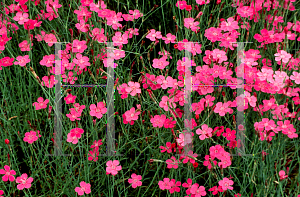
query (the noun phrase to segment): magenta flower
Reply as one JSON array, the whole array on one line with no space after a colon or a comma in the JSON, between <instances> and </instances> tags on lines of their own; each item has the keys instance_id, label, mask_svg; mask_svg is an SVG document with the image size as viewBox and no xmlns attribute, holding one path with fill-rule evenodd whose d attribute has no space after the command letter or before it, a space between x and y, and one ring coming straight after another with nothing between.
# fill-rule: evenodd
<instances>
[{"instance_id":1,"label":"magenta flower","mask_svg":"<svg viewBox=\"0 0 300 197\"><path fill-rule=\"evenodd\" d=\"M73 94L68 94L68 96L63 99L66 101L66 105L67 104L75 103L76 96L72 95Z\"/></svg>"},{"instance_id":2,"label":"magenta flower","mask_svg":"<svg viewBox=\"0 0 300 197\"><path fill-rule=\"evenodd\" d=\"M233 181L228 179L229 178L224 177L226 178L223 178L223 180L221 180L218 182L220 186L221 186L224 191L228 190L226 189L233 190L233 187L231 185L235 184L234 183Z\"/></svg>"},{"instance_id":3,"label":"magenta flower","mask_svg":"<svg viewBox=\"0 0 300 197\"><path fill-rule=\"evenodd\" d=\"M49 88L53 88L54 84L57 84L57 80L55 83L55 77L54 75L50 75L50 77L46 76L45 75L42 79L42 81L41 85L44 86L48 87Z\"/></svg>"},{"instance_id":4,"label":"magenta flower","mask_svg":"<svg viewBox=\"0 0 300 197\"><path fill-rule=\"evenodd\" d=\"M182 10L185 9L186 5L187 7L187 2L185 1L177 1L176 6L177 7Z\"/></svg>"},{"instance_id":5,"label":"magenta flower","mask_svg":"<svg viewBox=\"0 0 300 197\"><path fill-rule=\"evenodd\" d=\"M166 160L167 166L167 168L171 169L172 168L177 169L178 167L178 165L179 161L173 156L172 155L171 159Z\"/></svg>"},{"instance_id":6,"label":"magenta flower","mask_svg":"<svg viewBox=\"0 0 300 197\"><path fill-rule=\"evenodd\" d=\"M107 174L112 174L114 177L118 172L118 171L122 170L122 166L118 164L120 163L119 162L118 160L114 160L114 161L111 160L107 162L106 165L107 166L106 169L106 174L109 175Z\"/></svg>"},{"instance_id":7,"label":"magenta flower","mask_svg":"<svg viewBox=\"0 0 300 197\"><path fill-rule=\"evenodd\" d=\"M192 185L190 189L191 194L195 196L196 197L206 196L205 186L204 188L204 186L200 186L198 185L200 184L196 183Z\"/></svg>"},{"instance_id":8,"label":"magenta flower","mask_svg":"<svg viewBox=\"0 0 300 197\"><path fill-rule=\"evenodd\" d=\"M165 122L166 118L167 117L163 114L164 115L156 115L152 118L150 120L151 124L152 122L153 127L157 127L162 128Z\"/></svg>"},{"instance_id":9,"label":"magenta flower","mask_svg":"<svg viewBox=\"0 0 300 197\"><path fill-rule=\"evenodd\" d=\"M2 190L0 190L0 197L5 197L1 195L5 194L4 193L4 191Z\"/></svg>"},{"instance_id":10,"label":"magenta flower","mask_svg":"<svg viewBox=\"0 0 300 197\"><path fill-rule=\"evenodd\" d=\"M16 178L16 183L20 183L17 185L17 189L22 190L25 188L27 188L27 189L31 187L31 184L33 180L33 178L31 177L28 178L28 175L25 173L23 174L19 177Z\"/></svg>"},{"instance_id":11,"label":"magenta flower","mask_svg":"<svg viewBox=\"0 0 300 197\"><path fill-rule=\"evenodd\" d=\"M73 45L72 52L75 53L83 53L85 49L87 49L86 41L85 40L81 41L80 41L76 39L76 40L73 41Z\"/></svg>"},{"instance_id":12,"label":"magenta flower","mask_svg":"<svg viewBox=\"0 0 300 197\"><path fill-rule=\"evenodd\" d=\"M159 183L158 184L160 189L163 190L167 189L167 190L171 189L171 188L174 183L169 180L171 179L167 178L164 178L163 181L159 181Z\"/></svg>"},{"instance_id":13,"label":"magenta flower","mask_svg":"<svg viewBox=\"0 0 300 197\"><path fill-rule=\"evenodd\" d=\"M47 99L45 100L41 97L40 97L36 100L39 102L35 102L34 101L33 106L35 106L36 109L35 110L45 109L46 108L48 103L49 103L49 100Z\"/></svg>"},{"instance_id":14,"label":"magenta flower","mask_svg":"<svg viewBox=\"0 0 300 197\"><path fill-rule=\"evenodd\" d=\"M84 132L84 130L80 128L73 128L75 129L71 129L70 132L71 135L69 136L74 137L74 136L77 137L79 140L81 138L81 134L85 133Z\"/></svg>"},{"instance_id":15,"label":"magenta flower","mask_svg":"<svg viewBox=\"0 0 300 197\"><path fill-rule=\"evenodd\" d=\"M239 29L238 22L233 19L235 18L231 17L227 19L227 23L226 21L222 21L221 24L221 25L220 29L224 31L230 31Z\"/></svg>"},{"instance_id":16,"label":"magenta flower","mask_svg":"<svg viewBox=\"0 0 300 197\"><path fill-rule=\"evenodd\" d=\"M88 194L91 193L91 188L90 190L91 185L88 183L83 182L85 181L81 181L80 184L81 187L76 187L75 190L78 194L79 196L84 195L84 193Z\"/></svg>"},{"instance_id":17,"label":"magenta flower","mask_svg":"<svg viewBox=\"0 0 300 197\"><path fill-rule=\"evenodd\" d=\"M51 54L52 55L47 55L43 56L43 58L40 62L40 64L45 66L48 67L52 67L55 62L55 55Z\"/></svg>"},{"instance_id":18,"label":"magenta flower","mask_svg":"<svg viewBox=\"0 0 300 197\"><path fill-rule=\"evenodd\" d=\"M134 173L130 176L132 177L128 179L128 181L131 185L132 183L132 187L135 188L142 185L142 182L140 181L142 178L142 176L141 175L137 175Z\"/></svg>"},{"instance_id":19,"label":"magenta flower","mask_svg":"<svg viewBox=\"0 0 300 197\"><path fill-rule=\"evenodd\" d=\"M95 104L91 104L90 107L90 111L91 109L90 114L91 116L95 116L99 119L102 118L103 114L105 114L107 112L107 108L106 108L104 103L102 102L98 102L97 104L97 108Z\"/></svg>"},{"instance_id":20,"label":"magenta flower","mask_svg":"<svg viewBox=\"0 0 300 197\"><path fill-rule=\"evenodd\" d=\"M29 131L31 132L27 132L25 133L25 137L23 139L24 142L29 142L27 143L31 144L36 141L37 141L38 137L36 132L34 131Z\"/></svg>"},{"instance_id":21,"label":"magenta flower","mask_svg":"<svg viewBox=\"0 0 300 197\"><path fill-rule=\"evenodd\" d=\"M3 181L6 182L9 180L11 182L13 182L15 179L16 178L12 175L16 175L16 172L14 170L10 170L10 166L6 165L5 164L4 169L0 169L0 174L5 174L2 178Z\"/></svg>"},{"instance_id":22,"label":"magenta flower","mask_svg":"<svg viewBox=\"0 0 300 197\"><path fill-rule=\"evenodd\" d=\"M280 180L282 180L288 177L288 175L285 175L285 171L284 170L280 170L282 171L279 171Z\"/></svg>"},{"instance_id":23,"label":"magenta flower","mask_svg":"<svg viewBox=\"0 0 300 197\"><path fill-rule=\"evenodd\" d=\"M97 140L99 141L95 140L93 144L93 146L92 144L90 148L96 149L100 147L98 146L100 146L104 143L102 143L102 139Z\"/></svg>"}]
</instances>

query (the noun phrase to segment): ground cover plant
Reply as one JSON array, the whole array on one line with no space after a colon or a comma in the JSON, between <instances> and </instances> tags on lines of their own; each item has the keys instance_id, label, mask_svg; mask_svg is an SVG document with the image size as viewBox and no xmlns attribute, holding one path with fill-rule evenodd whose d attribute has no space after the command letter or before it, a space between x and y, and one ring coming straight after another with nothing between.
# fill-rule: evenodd
<instances>
[{"instance_id":1,"label":"ground cover plant","mask_svg":"<svg viewBox=\"0 0 300 197\"><path fill-rule=\"evenodd\" d=\"M189 197L212 196L261 196L300 197L299 155L300 103L300 29L299 0L154 0L150 1L100 0L2 0L0 7L0 144L0 196L182 196Z\"/></svg>"}]
</instances>

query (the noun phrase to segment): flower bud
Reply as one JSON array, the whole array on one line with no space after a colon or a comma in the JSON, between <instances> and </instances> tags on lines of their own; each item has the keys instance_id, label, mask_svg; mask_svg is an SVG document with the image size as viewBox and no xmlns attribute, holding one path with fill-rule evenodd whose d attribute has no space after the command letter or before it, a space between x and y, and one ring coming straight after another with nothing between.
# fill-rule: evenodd
<instances>
[{"instance_id":1,"label":"flower bud","mask_svg":"<svg viewBox=\"0 0 300 197\"><path fill-rule=\"evenodd\" d=\"M9 140L7 139L5 139L5 144L9 144Z\"/></svg>"}]
</instances>

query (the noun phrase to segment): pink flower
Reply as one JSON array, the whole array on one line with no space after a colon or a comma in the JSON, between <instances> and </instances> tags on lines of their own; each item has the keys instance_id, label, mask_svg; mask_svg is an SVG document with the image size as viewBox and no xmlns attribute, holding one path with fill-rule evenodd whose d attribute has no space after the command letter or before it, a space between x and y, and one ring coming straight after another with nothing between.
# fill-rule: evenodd
<instances>
[{"instance_id":1,"label":"pink flower","mask_svg":"<svg viewBox=\"0 0 300 197\"><path fill-rule=\"evenodd\" d=\"M103 114L105 114L107 112L107 108L106 108L104 103L102 102L98 102L97 104L97 108L95 104L91 104L90 107L90 114L91 116L95 116L99 119L102 118Z\"/></svg>"},{"instance_id":2,"label":"pink flower","mask_svg":"<svg viewBox=\"0 0 300 197\"><path fill-rule=\"evenodd\" d=\"M71 95L73 94L68 94L68 96L63 99L66 101L66 105L67 104L75 103L76 96Z\"/></svg>"},{"instance_id":3,"label":"pink flower","mask_svg":"<svg viewBox=\"0 0 300 197\"><path fill-rule=\"evenodd\" d=\"M177 169L178 167L178 165L179 161L173 156L172 155L171 159L166 160L167 166L167 168L171 169L172 168Z\"/></svg>"},{"instance_id":4,"label":"pink flower","mask_svg":"<svg viewBox=\"0 0 300 197\"><path fill-rule=\"evenodd\" d=\"M233 190L233 187L231 185L235 184L234 183L233 181L228 179L229 178L224 177L226 178L223 178L223 180L221 180L218 182L220 186L221 186L224 191L228 190L226 189Z\"/></svg>"},{"instance_id":5,"label":"pink flower","mask_svg":"<svg viewBox=\"0 0 300 197\"><path fill-rule=\"evenodd\" d=\"M85 40L81 41L80 41L76 39L76 40L73 41L73 45L71 46L73 46L72 51L74 53L83 53L85 49L87 49L86 41Z\"/></svg>"},{"instance_id":6,"label":"pink flower","mask_svg":"<svg viewBox=\"0 0 300 197\"><path fill-rule=\"evenodd\" d=\"M0 190L0 197L5 197L1 195L5 194L4 193L4 191L2 190Z\"/></svg>"},{"instance_id":7,"label":"pink flower","mask_svg":"<svg viewBox=\"0 0 300 197\"><path fill-rule=\"evenodd\" d=\"M68 132L67 139L67 140L65 141L70 142L74 144L77 144L78 142L78 138L75 136L70 136L73 134L69 133Z\"/></svg>"},{"instance_id":8,"label":"pink flower","mask_svg":"<svg viewBox=\"0 0 300 197\"><path fill-rule=\"evenodd\" d=\"M204 186L200 186L198 185L200 184L196 183L192 185L190 189L191 194L195 196L193 197L197 197L206 196L205 186L204 188Z\"/></svg>"},{"instance_id":9,"label":"pink flower","mask_svg":"<svg viewBox=\"0 0 300 197\"><path fill-rule=\"evenodd\" d=\"M160 189L163 190L167 189L167 190L171 189L171 187L174 183L169 180L171 179L167 178L164 178L163 181L159 181L158 186L159 184Z\"/></svg>"},{"instance_id":10,"label":"pink flower","mask_svg":"<svg viewBox=\"0 0 300 197\"><path fill-rule=\"evenodd\" d=\"M30 46L27 40L25 40L19 44L20 50L23 51L30 51ZM33 46L33 43L31 43L31 46Z\"/></svg>"},{"instance_id":11,"label":"pink flower","mask_svg":"<svg viewBox=\"0 0 300 197\"><path fill-rule=\"evenodd\" d=\"M42 78L42 82L41 85L44 86L49 87L47 88L52 88L57 82L55 84L55 76L53 75L49 76L51 77L45 76Z\"/></svg>"},{"instance_id":12,"label":"pink flower","mask_svg":"<svg viewBox=\"0 0 300 197\"><path fill-rule=\"evenodd\" d=\"M180 192L180 190L179 186L181 186L181 182L179 181L175 182L177 181L174 179L172 179L171 182L171 189L169 191L171 194L175 192L176 190L176 192Z\"/></svg>"},{"instance_id":13,"label":"pink flower","mask_svg":"<svg viewBox=\"0 0 300 197\"><path fill-rule=\"evenodd\" d=\"M112 37L113 45L116 46L123 46L123 44L127 44L128 42L128 35L124 33L123 36L121 32L117 32L116 31L115 36Z\"/></svg>"},{"instance_id":14,"label":"pink flower","mask_svg":"<svg viewBox=\"0 0 300 197\"><path fill-rule=\"evenodd\" d=\"M166 33L166 37L162 37L162 41L163 39L167 45L168 44L171 42L171 43L175 43L176 36L171 34L172 33L168 33L167 35Z\"/></svg>"},{"instance_id":15,"label":"pink flower","mask_svg":"<svg viewBox=\"0 0 300 197\"><path fill-rule=\"evenodd\" d=\"M288 175L285 175L285 171L284 170L280 170L282 171L279 171L280 180L282 180L288 177Z\"/></svg>"},{"instance_id":16,"label":"pink flower","mask_svg":"<svg viewBox=\"0 0 300 197\"><path fill-rule=\"evenodd\" d=\"M88 194L91 193L91 188L90 190L91 185L88 183L83 182L85 181L81 181L80 184L81 187L76 187L75 190L78 194L78 195L82 196L80 195L84 195L84 193Z\"/></svg>"},{"instance_id":17,"label":"pink flower","mask_svg":"<svg viewBox=\"0 0 300 197\"><path fill-rule=\"evenodd\" d=\"M223 190L221 186L215 186L211 188L207 191L212 191L212 194L215 195L219 192L223 192Z\"/></svg>"},{"instance_id":18,"label":"pink flower","mask_svg":"<svg viewBox=\"0 0 300 197\"><path fill-rule=\"evenodd\" d=\"M70 132L71 135L69 136L74 137L74 136L77 137L79 140L81 138L81 134L85 133L84 132L84 130L80 128L73 128L75 129L71 129Z\"/></svg>"},{"instance_id":19,"label":"pink flower","mask_svg":"<svg viewBox=\"0 0 300 197\"><path fill-rule=\"evenodd\" d=\"M300 73L298 73L294 71L293 70L293 75L290 76L290 79L295 81L296 84L300 84Z\"/></svg>"},{"instance_id":20,"label":"pink flower","mask_svg":"<svg viewBox=\"0 0 300 197\"><path fill-rule=\"evenodd\" d=\"M126 121L131 122L129 121L134 121L138 119L138 115L142 112L138 111L136 111L134 107L131 108L131 109L125 112L126 120Z\"/></svg>"},{"instance_id":21,"label":"pink flower","mask_svg":"<svg viewBox=\"0 0 300 197\"><path fill-rule=\"evenodd\" d=\"M220 116L225 116L225 115L228 111L229 113L233 110L230 108L229 109L229 105L228 103L224 103L224 105L222 102L218 102L216 105L216 106L214 110L215 113L219 113Z\"/></svg>"},{"instance_id":22,"label":"pink flower","mask_svg":"<svg viewBox=\"0 0 300 197\"><path fill-rule=\"evenodd\" d=\"M51 46L50 47L54 45L54 43L57 43L57 40L55 35L51 33L50 34L46 34L44 37L44 41L49 45L47 46Z\"/></svg>"},{"instance_id":23,"label":"pink flower","mask_svg":"<svg viewBox=\"0 0 300 197\"><path fill-rule=\"evenodd\" d=\"M55 55L51 54L52 55L47 55L43 56L43 58L40 62L40 64L45 66L48 67L52 67L55 62Z\"/></svg>"},{"instance_id":24,"label":"pink flower","mask_svg":"<svg viewBox=\"0 0 300 197\"><path fill-rule=\"evenodd\" d=\"M281 59L283 63L288 63L291 57L292 57L291 54L290 54L283 50L280 50L279 53L274 54L275 58L275 61L281 61Z\"/></svg>"},{"instance_id":25,"label":"pink flower","mask_svg":"<svg viewBox=\"0 0 300 197\"><path fill-rule=\"evenodd\" d=\"M227 61L227 59L226 52L218 49L214 49L211 55L213 56L213 58L216 62L221 64L223 61Z\"/></svg>"},{"instance_id":26,"label":"pink flower","mask_svg":"<svg viewBox=\"0 0 300 197\"><path fill-rule=\"evenodd\" d=\"M22 190L25 188L27 188L27 189L31 187L31 184L33 180L33 178L31 177L28 178L28 175L25 173L24 172L21 176L16 178L16 183L20 183L17 185L17 189Z\"/></svg>"},{"instance_id":27,"label":"pink flower","mask_svg":"<svg viewBox=\"0 0 300 197\"><path fill-rule=\"evenodd\" d=\"M91 151L89 151L88 156L88 160L91 161L95 161L96 162L98 160L99 150L96 148Z\"/></svg>"},{"instance_id":28,"label":"pink flower","mask_svg":"<svg viewBox=\"0 0 300 197\"><path fill-rule=\"evenodd\" d=\"M163 95L162 100L159 104L159 106L165 110L165 111L169 111L169 108L176 108L176 104L174 103L173 99L169 99L169 98L168 96L164 96Z\"/></svg>"},{"instance_id":29,"label":"pink flower","mask_svg":"<svg viewBox=\"0 0 300 197\"><path fill-rule=\"evenodd\" d=\"M153 127L157 127L162 128L166 119L166 115L162 114L164 115L156 115L152 118L150 120L151 124L152 122Z\"/></svg>"},{"instance_id":30,"label":"pink flower","mask_svg":"<svg viewBox=\"0 0 300 197\"><path fill-rule=\"evenodd\" d=\"M224 31L230 31L239 29L238 22L233 19L235 18L231 17L227 19L227 23L226 21L223 21L222 20L220 29Z\"/></svg>"},{"instance_id":31,"label":"pink flower","mask_svg":"<svg viewBox=\"0 0 300 197\"><path fill-rule=\"evenodd\" d=\"M142 176L141 175L137 175L134 173L130 176L132 177L128 179L128 181L131 185L132 183L132 187L135 188L142 185L142 182L140 181L142 178Z\"/></svg>"},{"instance_id":32,"label":"pink flower","mask_svg":"<svg viewBox=\"0 0 300 197\"><path fill-rule=\"evenodd\" d=\"M19 56L15 59L19 62L14 62L14 65L19 65L23 67L24 66L28 63L30 62L29 55L24 55L26 56Z\"/></svg>"},{"instance_id":33,"label":"pink flower","mask_svg":"<svg viewBox=\"0 0 300 197\"><path fill-rule=\"evenodd\" d=\"M202 5L210 3L210 0L196 0L196 3L200 5Z\"/></svg>"},{"instance_id":34,"label":"pink flower","mask_svg":"<svg viewBox=\"0 0 300 197\"><path fill-rule=\"evenodd\" d=\"M192 141L194 134L195 133L191 132L189 133L181 133L179 134L179 138L176 139L176 140L179 145L183 147L188 144L192 143Z\"/></svg>"},{"instance_id":35,"label":"pink flower","mask_svg":"<svg viewBox=\"0 0 300 197\"><path fill-rule=\"evenodd\" d=\"M177 1L176 6L177 7L182 10L185 9L185 8L187 4L187 2L185 1Z\"/></svg>"},{"instance_id":36,"label":"pink flower","mask_svg":"<svg viewBox=\"0 0 300 197\"><path fill-rule=\"evenodd\" d=\"M5 164L4 169L0 169L0 174L5 174L2 178L3 181L6 182L9 180L11 182L13 182L15 179L16 178L12 175L16 175L16 172L14 170L10 170L10 166L6 165Z\"/></svg>"},{"instance_id":37,"label":"pink flower","mask_svg":"<svg viewBox=\"0 0 300 197\"><path fill-rule=\"evenodd\" d=\"M44 99L41 97L40 97L36 100L39 102L34 102L33 105L33 107L34 105L36 109L34 110L45 109L46 108L48 103L49 103L49 101L47 98L44 102Z\"/></svg>"},{"instance_id":38,"label":"pink flower","mask_svg":"<svg viewBox=\"0 0 300 197\"><path fill-rule=\"evenodd\" d=\"M24 142L29 142L27 143L31 144L36 141L37 141L38 137L39 136L37 136L35 131L29 131L31 132L27 132L26 131L25 136L23 139Z\"/></svg>"},{"instance_id":39,"label":"pink flower","mask_svg":"<svg viewBox=\"0 0 300 197\"><path fill-rule=\"evenodd\" d=\"M193 21L196 19L192 18L185 18L184 21L184 25L187 29L191 28L190 29L195 32L199 29L201 28L197 26L200 24L199 23L198 21L196 22Z\"/></svg>"},{"instance_id":40,"label":"pink flower","mask_svg":"<svg viewBox=\"0 0 300 197\"><path fill-rule=\"evenodd\" d=\"M77 53L76 56L75 60L74 58L73 61L74 63L78 65L79 65L80 69L83 69L87 67L85 66L90 66L89 59L88 57L84 56L81 55L83 54Z\"/></svg>"},{"instance_id":41,"label":"pink flower","mask_svg":"<svg viewBox=\"0 0 300 197\"><path fill-rule=\"evenodd\" d=\"M207 29L206 28L204 36L208 38L207 39L211 41L212 42L220 41L220 39L222 36L221 29L213 27L211 27Z\"/></svg>"},{"instance_id":42,"label":"pink flower","mask_svg":"<svg viewBox=\"0 0 300 197\"><path fill-rule=\"evenodd\" d=\"M208 125L204 124L201 126L202 130L201 129L197 129L196 132L199 136L200 134L199 138L200 140L204 140L206 138L212 137L212 133L213 129L208 127Z\"/></svg>"},{"instance_id":43,"label":"pink flower","mask_svg":"<svg viewBox=\"0 0 300 197\"><path fill-rule=\"evenodd\" d=\"M92 146L91 144L91 148L95 148L95 149L99 148L99 145L100 147L103 143L102 144L102 139L97 140L99 141L95 140L93 144Z\"/></svg>"},{"instance_id":44,"label":"pink flower","mask_svg":"<svg viewBox=\"0 0 300 197\"><path fill-rule=\"evenodd\" d=\"M17 12L16 16L12 18L16 21L18 21L18 24L23 25L24 23L29 21L28 16L29 16L28 13Z\"/></svg>"},{"instance_id":45,"label":"pink flower","mask_svg":"<svg viewBox=\"0 0 300 197\"><path fill-rule=\"evenodd\" d=\"M157 59L158 58L153 59L153 65L151 65L155 68L158 68L162 70L167 66L169 65L169 62L165 60L167 59L165 57L161 57L163 58Z\"/></svg>"},{"instance_id":46,"label":"pink flower","mask_svg":"<svg viewBox=\"0 0 300 197\"><path fill-rule=\"evenodd\" d=\"M129 81L128 84L129 88L128 86L125 90L132 96L136 96L134 95L139 94L141 93L140 84L141 83Z\"/></svg>"},{"instance_id":47,"label":"pink flower","mask_svg":"<svg viewBox=\"0 0 300 197\"><path fill-rule=\"evenodd\" d=\"M122 170L122 166L120 164L119 166L119 161L117 160L113 160L115 161L109 160L111 161L107 161L106 166L107 166L106 169L106 174L109 175L107 174L112 174L114 177L118 172L118 171Z\"/></svg>"},{"instance_id":48,"label":"pink flower","mask_svg":"<svg viewBox=\"0 0 300 197\"><path fill-rule=\"evenodd\" d=\"M156 29L151 29L149 33L146 37L147 38L151 40L151 41L155 41L157 39L155 38L161 39L162 37L161 32L154 30Z\"/></svg>"}]
</instances>

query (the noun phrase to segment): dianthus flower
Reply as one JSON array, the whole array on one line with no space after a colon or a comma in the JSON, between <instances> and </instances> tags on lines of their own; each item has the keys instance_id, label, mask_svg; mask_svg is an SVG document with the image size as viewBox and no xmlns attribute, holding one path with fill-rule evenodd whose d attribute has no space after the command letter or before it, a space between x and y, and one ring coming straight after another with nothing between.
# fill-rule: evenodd
<instances>
[{"instance_id":1,"label":"dianthus flower","mask_svg":"<svg viewBox=\"0 0 300 197\"><path fill-rule=\"evenodd\" d=\"M97 104L97 108L95 104L91 104L90 107L90 114L91 116L95 116L100 119L101 117L102 119L103 113L104 115L107 111L107 108L106 108L104 103L102 102L98 102Z\"/></svg>"},{"instance_id":2,"label":"dianthus flower","mask_svg":"<svg viewBox=\"0 0 300 197\"><path fill-rule=\"evenodd\" d=\"M109 175L107 174L112 174L114 177L118 172L118 171L122 170L122 166L118 164L120 163L119 162L118 160L114 160L114 161L111 160L107 162L106 165L107 166L106 169L106 174Z\"/></svg>"},{"instance_id":3,"label":"dianthus flower","mask_svg":"<svg viewBox=\"0 0 300 197\"><path fill-rule=\"evenodd\" d=\"M36 132L34 131L29 131L31 132L27 132L25 133L25 137L23 139L24 142L29 142L27 143L31 144L36 141L37 141L38 137Z\"/></svg>"},{"instance_id":4,"label":"dianthus flower","mask_svg":"<svg viewBox=\"0 0 300 197\"><path fill-rule=\"evenodd\" d=\"M88 183L86 183L83 181L80 182L80 187L76 187L75 190L78 194L79 196L84 195L84 193L88 194L91 193L91 188L90 190L91 185Z\"/></svg>"},{"instance_id":5,"label":"dianthus flower","mask_svg":"<svg viewBox=\"0 0 300 197\"><path fill-rule=\"evenodd\" d=\"M166 119L166 115L162 114L164 115L156 115L152 118L150 120L151 124L152 122L153 127L158 127L160 128L164 126L164 123Z\"/></svg>"},{"instance_id":6,"label":"dianthus flower","mask_svg":"<svg viewBox=\"0 0 300 197\"><path fill-rule=\"evenodd\" d=\"M142 182L140 181L142 178L142 176L141 175L137 175L134 173L130 176L132 177L128 179L128 182L133 186L131 187L135 188L142 185Z\"/></svg>"},{"instance_id":7,"label":"dianthus flower","mask_svg":"<svg viewBox=\"0 0 300 197\"><path fill-rule=\"evenodd\" d=\"M17 189L22 190L25 188L27 189L31 187L31 182L32 184L33 178L31 177L27 177L29 176L25 173L24 172L21 176L16 178L16 183L20 183L17 185Z\"/></svg>"},{"instance_id":8,"label":"dianthus flower","mask_svg":"<svg viewBox=\"0 0 300 197\"><path fill-rule=\"evenodd\" d=\"M49 101L47 98L44 102L44 99L41 97L40 97L36 100L39 102L35 102L34 101L33 106L35 106L35 110L44 109L46 108L48 103L49 103Z\"/></svg>"},{"instance_id":9,"label":"dianthus flower","mask_svg":"<svg viewBox=\"0 0 300 197\"><path fill-rule=\"evenodd\" d=\"M161 32L154 30L156 29L151 29L149 33L146 37L147 38L151 40L151 41L155 41L157 39L155 38L160 39L162 38Z\"/></svg>"},{"instance_id":10,"label":"dianthus flower","mask_svg":"<svg viewBox=\"0 0 300 197\"><path fill-rule=\"evenodd\" d=\"M231 185L235 184L234 183L233 181L228 179L229 178L224 177L226 178L223 178L223 180L221 180L218 182L220 186L221 186L224 191L228 190L226 189L233 190L233 187Z\"/></svg>"},{"instance_id":11,"label":"dianthus flower","mask_svg":"<svg viewBox=\"0 0 300 197\"><path fill-rule=\"evenodd\" d=\"M2 178L3 181L6 182L9 180L11 182L13 182L15 179L16 178L12 175L16 175L16 172L14 170L10 170L10 166L6 165L5 164L4 169L0 169L0 174L4 174L4 176Z\"/></svg>"}]
</instances>

